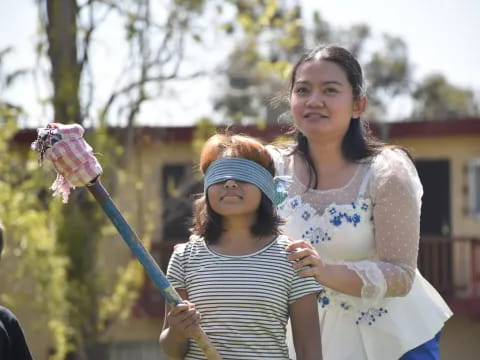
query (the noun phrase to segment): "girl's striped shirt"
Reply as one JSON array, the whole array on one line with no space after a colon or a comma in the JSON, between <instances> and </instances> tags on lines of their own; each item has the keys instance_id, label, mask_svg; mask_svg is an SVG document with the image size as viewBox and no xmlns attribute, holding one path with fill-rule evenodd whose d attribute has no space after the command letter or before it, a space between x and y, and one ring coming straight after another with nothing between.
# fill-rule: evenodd
<instances>
[{"instance_id":1,"label":"girl's striped shirt","mask_svg":"<svg viewBox=\"0 0 480 360\"><path fill-rule=\"evenodd\" d=\"M176 246L169 263L167 277L175 289L186 289L189 301L195 304L197 309L202 315L201 325L217 349L225 360L259 359L289 359L285 336L289 305L305 295L318 292L323 289L312 277L306 278L299 277L287 257L286 247L291 241L285 236L279 236L258 252L242 256L231 256L219 254L208 248L202 238L192 237L190 241ZM206 359L195 341L190 341L188 351L184 359Z\"/></svg>"}]
</instances>

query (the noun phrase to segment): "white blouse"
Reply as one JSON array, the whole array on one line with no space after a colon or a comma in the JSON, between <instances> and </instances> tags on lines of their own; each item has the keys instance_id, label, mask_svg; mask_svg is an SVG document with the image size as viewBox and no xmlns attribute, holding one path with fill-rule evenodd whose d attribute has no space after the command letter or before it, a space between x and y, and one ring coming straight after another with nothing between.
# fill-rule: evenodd
<instances>
[{"instance_id":1,"label":"white blouse","mask_svg":"<svg viewBox=\"0 0 480 360\"><path fill-rule=\"evenodd\" d=\"M451 315L451 311L436 291L417 271L421 200L423 190L414 165L403 151L386 148L375 156L360 163L350 181L342 187L326 190L309 189L298 180L293 171L293 157L288 149L269 147L270 152L275 162L277 174L277 189L284 198L278 207L279 214L287 220L284 231L288 236L310 242L319 253L323 260L329 263L343 264L358 274L362 281L361 297L351 296L326 288L319 298L319 305L324 359L396 359L409 350L432 338ZM423 325L405 324L407 312L416 317L420 311L429 321ZM388 355L384 351L388 344Z\"/></svg>"}]
</instances>

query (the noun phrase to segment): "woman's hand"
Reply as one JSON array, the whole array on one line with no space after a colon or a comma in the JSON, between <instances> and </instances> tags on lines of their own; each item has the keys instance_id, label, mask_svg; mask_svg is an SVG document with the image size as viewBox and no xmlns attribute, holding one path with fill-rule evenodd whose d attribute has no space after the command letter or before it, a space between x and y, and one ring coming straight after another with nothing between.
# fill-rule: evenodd
<instances>
[{"instance_id":1,"label":"woman's hand","mask_svg":"<svg viewBox=\"0 0 480 360\"><path fill-rule=\"evenodd\" d=\"M324 262L318 253L311 245L304 241L294 241L286 247L286 252L292 252L288 255L288 259L295 261L293 267L295 270L302 269L297 272L301 277L306 277L313 276L318 283L333 290L353 296L360 297L363 285L361 278L357 275L355 271L351 270L344 264L329 264Z\"/></svg>"},{"instance_id":2,"label":"woman's hand","mask_svg":"<svg viewBox=\"0 0 480 360\"><path fill-rule=\"evenodd\" d=\"M317 251L309 244L302 240L292 242L286 248L286 252L292 252L288 256L288 260L295 261L293 268L298 271L299 276L304 277L313 276L318 283L322 284L322 281L325 277L325 271L327 270L327 266L323 260L320 257Z\"/></svg>"},{"instance_id":3,"label":"woman's hand","mask_svg":"<svg viewBox=\"0 0 480 360\"><path fill-rule=\"evenodd\" d=\"M177 336L185 338L193 338L197 334L200 329L200 325L201 315L196 309L195 304L189 302L185 300L173 308L168 312L167 316L167 320L169 325L170 331L174 332Z\"/></svg>"}]
</instances>

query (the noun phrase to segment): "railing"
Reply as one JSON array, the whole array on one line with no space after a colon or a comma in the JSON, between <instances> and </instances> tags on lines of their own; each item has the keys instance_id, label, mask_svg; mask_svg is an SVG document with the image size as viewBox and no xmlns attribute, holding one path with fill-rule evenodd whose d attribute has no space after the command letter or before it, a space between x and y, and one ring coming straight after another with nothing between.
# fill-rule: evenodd
<instances>
[{"instance_id":1,"label":"railing","mask_svg":"<svg viewBox=\"0 0 480 360\"><path fill-rule=\"evenodd\" d=\"M480 238L466 237L453 237L431 236L423 235L420 240L420 246L418 262L418 266L423 275L445 298L449 304L456 313L462 313L474 316L480 318Z\"/></svg>"},{"instance_id":2,"label":"railing","mask_svg":"<svg viewBox=\"0 0 480 360\"><path fill-rule=\"evenodd\" d=\"M418 266L423 275L444 297L455 312L480 317L480 238L466 237L448 237L423 235L420 240L420 245L418 261ZM164 311L164 304L163 299L150 280L146 278L145 283L138 300L134 306L133 310L136 316L156 316L163 317ZM154 242L150 251L164 272L166 272L169 259L176 241L171 242Z\"/></svg>"}]
</instances>

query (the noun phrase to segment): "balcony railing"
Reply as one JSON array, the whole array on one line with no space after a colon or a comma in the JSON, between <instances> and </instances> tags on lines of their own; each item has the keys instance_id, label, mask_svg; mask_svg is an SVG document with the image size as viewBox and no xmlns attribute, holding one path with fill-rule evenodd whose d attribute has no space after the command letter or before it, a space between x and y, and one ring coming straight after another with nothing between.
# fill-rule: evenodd
<instances>
[{"instance_id":1,"label":"balcony railing","mask_svg":"<svg viewBox=\"0 0 480 360\"><path fill-rule=\"evenodd\" d=\"M418 262L418 266L423 275L444 297L452 308L454 312L461 313L480 318L480 238L468 237L454 237L432 236L423 235L420 240L420 246Z\"/></svg>"},{"instance_id":2,"label":"balcony railing","mask_svg":"<svg viewBox=\"0 0 480 360\"><path fill-rule=\"evenodd\" d=\"M427 236L421 236L418 262L418 266L423 275L442 295L447 301L455 313L462 313L480 318L480 238L466 237L453 237ZM147 277L145 283L138 300L133 309L136 316L154 316L163 317L164 311L164 302L159 292ZM151 249L152 254L164 272L166 271L169 259L176 242L154 242Z\"/></svg>"}]
</instances>

